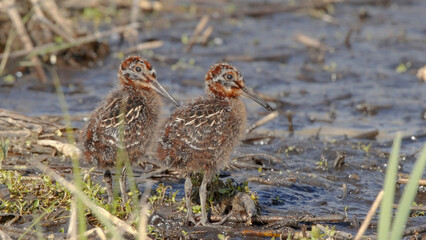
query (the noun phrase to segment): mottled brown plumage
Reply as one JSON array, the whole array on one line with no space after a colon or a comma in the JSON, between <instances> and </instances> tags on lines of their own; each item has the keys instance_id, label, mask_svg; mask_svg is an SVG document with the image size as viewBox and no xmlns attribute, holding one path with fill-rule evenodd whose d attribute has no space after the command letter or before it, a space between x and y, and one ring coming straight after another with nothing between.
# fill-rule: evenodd
<instances>
[{"instance_id":1,"label":"mottled brown plumage","mask_svg":"<svg viewBox=\"0 0 426 240\"><path fill-rule=\"evenodd\" d=\"M109 95L92 114L84 129L82 134L84 155L90 163L106 170L104 175L107 185L107 190L110 203L112 199L112 182L110 170L117 162L117 150L121 149L125 150L131 163L136 162L145 152L149 146L157 128L157 124L159 120L161 102L159 94L172 100L175 104L179 105L156 80L156 73L154 69L148 61L139 57L132 56L125 59L120 66L118 73L118 78L120 82L120 86ZM120 183L123 201L126 199L125 188L125 177L123 173Z\"/></svg>"},{"instance_id":2,"label":"mottled brown plumage","mask_svg":"<svg viewBox=\"0 0 426 240\"><path fill-rule=\"evenodd\" d=\"M188 213L186 219L194 223L190 205L190 199L192 188L190 174L203 171L204 175L200 190L202 213L200 224L207 225L207 216L205 207L206 199L206 185L217 171L225 167L230 161L230 153L238 144L245 130L246 124L246 113L245 106L238 96L245 95L257 102L269 110L273 109L250 89L246 87L243 78L236 68L226 63L219 63L212 66L206 75L206 90L207 96L197 98L187 105L177 109L167 120L162 130L160 140L157 149L157 155L160 161L167 167L179 170L186 175L185 188L185 194Z\"/></svg>"}]
</instances>

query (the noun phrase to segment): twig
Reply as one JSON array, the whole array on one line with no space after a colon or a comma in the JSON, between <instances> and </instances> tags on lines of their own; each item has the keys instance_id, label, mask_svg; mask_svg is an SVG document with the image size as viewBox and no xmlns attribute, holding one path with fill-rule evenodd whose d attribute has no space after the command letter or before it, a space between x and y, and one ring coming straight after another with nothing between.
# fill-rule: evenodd
<instances>
[{"instance_id":1,"label":"twig","mask_svg":"<svg viewBox=\"0 0 426 240\"><path fill-rule=\"evenodd\" d=\"M397 181L398 184L407 184L409 180L410 179L404 178L399 178ZM419 186L426 186L426 179L420 179L419 182Z\"/></svg>"},{"instance_id":2,"label":"twig","mask_svg":"<svg viewBox=\"0 0 426 240\"><path fill-rule=\"evenodd\" d=\"M426 211L426 206L411 206L411 211ZM399 204L393 204L392 207L396 209L399 208Z\"/></svg>"},{"instance_id":3,"label":"twig","mask_svg":"<svg viewBox=\"0 0 426 240\"><path fill-rule=\"evenodd\" d=\"M355 240L360 240L364 234L371 220L379 206L383 197L384 192L382 189L377 196L365 218L359 230L354 239Z\"/></svg>"},{"instance_id":4,"label":"twig","mask_svg":"<svg viewBox=\"0 0 426 240\"><path fill-rule=\"evenodd\" d=\"M207 45L208 41L209 38L213 31L213 27L211 26L207 27L206 29L203 33L201 37L201 41L200 41L202 45Z\"/></svg>"},{"instance_id":5,"label":"twig","mask_svg":"<svg viewBox=\"0 0 426 240\"><path fill-rule=\"evenodd\" d=\"M142 51L142 50L158 48L163 46L163 41L161 40L153 40L155 41L150 41L141 43L137 45L126 49L121 52L126 55L127 54L134 52Z\"/></svg>"},{"instance_id":6,"label":"twig","mask_svg":"<svg viewBox=\"0 0 426 240\"><path fill-rule=\"evenodd\" d=\"M341 169L344 164L344 161L346 157L346 152L342 151L337 151L336 153L336 157L333 162L334 162L334 169L337 170Z\"/></svg>"},{"instance_id":7,"label":"twig","mask_svg":"<svg viewBox=\"0 0 426 240\"><path fill-rule=\"evenodd\" d=\"M345 220L345 216L341 215L327 215L325 216L314 217L312 216L258 216L253 218L253 223L257 223L264 224L281 222L286 223L282 226L289 225L293 225L293 223L313 223L326 222L330 223L341 222ZM242 223L246 223L249 217L246 215L239 216L230 216L227 221L230 222ZM211 222L219 222L226 216L216 215L212 215L210 218Z\"/></svg>"},{"instance_id":8,"label":"twig","mask_svg":"<svg viewBox=\"0 0 426 240\"><path fill-rule=\"evenodd\" d=\"M329 51L333 48L329 46L318 41L318 40L303 34L297 34L294 36L294 40L305 45L305 46L318 49L324 51Z\"/></svg>"},{"instance_id":9,"label":"twig","mask_svg":"<svg viewBox=\"0 0 426 240\"><path fill-rule=\"evenodd\" d=\"M421 233L426 232L426 224L424 224L417 226L409 227L404 230L403 236L413 235L417 233L417 234Z\"/></svg>"},{"instance_id":10,"label":"twig","mask_svg":"<svg viewBox=\"0 0 426 240\"><path fill-rule=\"evenodd\" d=\"M246 229L242 230L239 230L239 233L245 236L251 236L265 238L270 238L272 237L282 239L287 239L288 237L288 233L283 233L282 230L273 230L255 229ZM292 236L294 236L293 233Z\"/></svg>"},{"instance_id":11,"label":"twig","mask_svg":"<svg viewBox=\"0 0 426 240\"><path fill-rule=\"evenodd\" d=\"M266 185L279 186L288 186L293 185L296 180L297 179L293 177L289 177L282 179L276 179L270 180L272 179L267 179L260 177L251 177L246 180L249 182L256 182L260 184Z\"/></svg>"},{"instance_id":12,"label":"twig","mask_svg":"<svg viewBox=\"0 0 426 240\"><path fill-rule=\"evenodd\" d=\"M352 239L353 237L353 235L349 233L341 231L337 231L336 229L335 234L337 236L338 236L342 237L346 239ZM321 231L326 232L327 230L328 229L324 226L320 224L316 224L316 225Z\"/></svg>"},{"instance_id":13,"label":"twig","mask_svg":"<svg viewBox=\"0 0 426 240\"><path fill-rule=\"evenodd\" d=\"M377 130L373 130L359 134L352 137L352 138L357 139L365 139L374 140L377 136L379 134L379 130L375 129Z\"/></svg>"},{"instance_id":14,"label":"twig","mask_svg":"<svg viewBox=\"0 0 426 240\"><path fill-rule=\"evenodd\" d=\"M295 134L294 133L293 116L293 112L291 110L287 110L285 113L285 115L287 119L289 124L288 126L288 130L290 134L291 135Z\"/></svg>"},{"instance_id":15,"label":"twig","mask_svg":"<svg viewBox=\"0 0 426 240\"><path fill-rule=\"evenodd\" d=\"M130 17L130 23L137 28L138 26L138 21L139 11L140 13L139 8L140 0L133 0L132 3Z\"/></svg>"},{"instance_id":16,"label":"twig","mask_svg":"<svg viewBox=\"0 0 426 240\"><path fill-rule=\"evenodd\" d=\"M263 161L268 161L272 162L276 164L282 164L283 162L281 159L275 156L269 154L263 153L259 153L257 154L248 154L234 158L232 161L245 161L250 160L259 159Z\"/></svg>"},{"instance_id":17,"label":"twig","mask_svg":"<svg viewBox=\"0 0 426 240\"><path fill-rule=\"evenodd\" d=\"M59 141L45 139L43 140L38 140L37 143L38 144L42 146L54 147L56 149L64 155L71 158L76 157L76 158L80 158L82 155L81 150L75 146L71 144L59 142Z\"/></svg>"},{"instance_id":18,"label":"twig","mask_svg":"<svg viewBox=\"0 0 426 240\"><path fill-rule=\"evenodd\" d=\"M256 182L266 185L275 185L276 187L277 183L276 181L271 181L270 179L266 179L259 177L251 177L247 179L247 182Z\"/></svg>"},{"instance_id":19,"label":"twig","mask_svg":"<svg viewBox=\"0 0 426 240\"><path fill-rule=\"evenodd\" d=\"M77 239L77 197L75 196L73 196L72 200L71 198L70 216L69 223L68 227L67 238L72 239Z\"/></svg>"},{"instance_id":20,"label":"twig","mask_svg":"<svg viewBox=\"0 0 426 240\"><path fill-rule=\"evenodd\" d=\"M11 124L27 127L32 129L36 127L33 125L37 125L44 126L52 128L52 132L58 129L63 128L63 126L36 118L29 117L20 113L0 108L0 119L1 119Z\"/></svg>"},{"instance_id":21,"label":"twig","mask_svg":"<svg viewBox=\"0 0 426 240\"><path fill-rule=\"evenodd\" d=\"M301 3L301 4L293 6L282 6L282 4L278 5L274 4L272 7L270 6L266 8L246 11L241 14L253 17L260 17L265 15L279 13L295 11L306 8L310 8L319 7L332 3L338 3L343 1L341 0L317 0L315 1L306 1Z\"/></svg>"},{"instance_id":22,"label":"twig","mask_svg":"<svg viewBox=\"0 0 426 240\"><path fill-rule=\"evenodd\" d=\"M190 51L195 43L202 30L205 28L209 20L209 16L208 15L204 15L196 26L190 39L185 48L185 52L190 52Z\"/></svg>"},{"instance_id":23,"label":"twig","mask_svg":"<svg viewBox=\"0 0 426 240\"><path fill-rule=\"evenodd\" d=\"M139 239L151 239L147 237L147 230L148 218L147 214L150 209L150 205L147 200L148 200L152 186L151 182L146 182L145 189L141 199L140 202L141 209L139 219L140 219L138 229L139 236L138 234Z\"/></svg>"},{"instance_id":24,"label":"twig","mask_svg":"<svg viewBox=\"0 0 426 240\"><path fill-rule=\"evenodd\" d=\"M139 24L137 20L138 20L139 10L139 0L132 0L130 15L130 26L132 27L127 30L129 31L124 32L124 35L132 47L133 46L138 42L138 32Z\"/></svg>"},{"instance_id":25,"label":"twig","mask_svg":"<svg viewBox=\"0 0 426 240\"><path fill-rule=\"evenodd\" d=\"M31 50L27 50L27 49L15 51L10 54L9 58L14 58L21 57L27 55L30 57L37 55L41 55L47 53L67 49L79 45L91 42L111 35L117 33L121 33L126 31L133 26L131 25L127 25L123 26L120 26L107 31L99 32L94 33L94 34L78 38L76 38L74 42L68 43L56 44L58 43L50 43L36 47ZM0 54L0 58L4 58L4 54Z\"/></svg>"},{"instance_id":26,"label":"twig","mask_svg":"<svg viewBox=\"0 0 426 240\"><path fill-rule=\"evenodd\" d=\"M250 126L246 131L246 133L248 133L261 126L278 117L279 113L278 111L274 111L263 117Z\"/></svg>"},{"instance_id":27,"label":"twig","mask_svg":"<svg viewBox=\"0 0 426 240\"><path fill-rule=\"evenodd\" d=\"M29 52L33 51L34 47L22 21L18 11L16 8L15 4L15 0L3 0L3 3L12 22L16 29L18 35L24 46L25 51ZM34 65L37 75L39 79L42 83L46 83L47 79L42 67L41 68L41 63L39 59L35 56L34 55L31 59L31 60ZM11 58L12 56L13 52L10 56Z\"/></svg>"},{"instance_id":28,"label":"twig","mask_svg":"<svg viewBox=\"0 0 426 240\"><path fill-rule=\"evenodd\" d=\"M68 32L61 30L60 28L45 17L39 5L39 0L31 0L35 13L35 15L36 19L46 26L55 33L57 34L66 40L67 42L71 42L75 41L75 40L72 35Z\"/></svg>"},{"instance_id":29,"label":"twig","mask_svg":"<svg viewBox=\"0 0 426 240\"><path fill-rule=\"evenodd\" d=\"M309 13L312 17L317 18L323 21L331 24L338 25L338 21L332 16L328 14L323 12L324 11L320 11L313 9L309 9Z\"/></svg>"},{"instance_id":30,"label":"twig","mask_svg":"<svg viewBox=\"0 0 426 240\"><path fill-rule=\"evenodd\" d=\"M284 54L278 53L280 54L273 53L275 54L265 55L255 55L257 56L249 55L229 55L224 57L224 61L238 61L245 62L264 61L275 61L284 63L288 61L287 60L289 56L288 54Z\"/></svg>"},{"instance_id":31,"label":"twig","mask_svg":"<svg viewBox=\"0 0 426 240\"><path fill-rule=\"evenodd\" d=\"M0 230L0 239L5 240L12 240L12 239L9 235L4 232Z\"/></svg>"},{"instance_id":32,"label":"twig","mask_svg":"<svg viewBox=\"0 0 426 240\"><path fill-rule=\"evenodd\" d=\"M4 53L3 53L5 57L1 60L0 67L0 76L2 76L7 63L8 58L11 51L12 43L13 43L17 33L16 32L15 30L12 30L9 34L7 39L4 51Z\"/></svg>"},{"instance_id":33,"label":"twig","mask_svg":"<svg viewBox=\"0 0 426 240\"><path fill-rule=\"evenodd\" d=\"M347 196L347 190L348 192L347 185L345 182L342 186L342 197L341 198L342 200L346 198L345 197Z\"/></svg>"},{"instance_id":34,"label":"twig","mask_svg":"<svg viewBox=\"0 0 426 240\"><path fill-rule=\"evenodd\" d=\"M42 2L42 6L45 10L57 24L61 26L62 30L65 31L68 36L75 37L71 22L64 18L60 12L59 8L54 0L43 0Z\"/></svg>"},{"instance_id":35,"label":"twig","mask_svg":"<svg viewBox=\"0 0 426 240\"><path fill-rule=\"evenodd\" d=\"M351 44L350 39L352 35L352 33L354 29L351 27L347 33L345 38L344 43L346 47L346 48L351 49Z\"/></svg>"},{"instance_id":36,"label":"twig","mask_svg":"<svg viewBox=\"0 0 426 240\"><path fill-rule=\"evenodd\" d=\"M13 239L17 239L22 237L22 235L26 230L26 229L14 227L12 226L7 226L0 224L0 230L8 233L8 235L13 237ZM29 232L25 235L29 236L21 239L36 239L36 234L32 232Z\"/></svg>"},{"instance_id":37,"label":"twig","mask_svg":"<svg viewBox=\"0 0 426 240\"><path fill-rule=\"evenodd\" d=\"M100 240L106 240L108 239L103 229L99 228L100 227L95 227L95 228L88 230L82 235L86 237L86 238L90 236L91 234L96 233ZM81 236L79 236L77 237L69 240L75 240L82 239Z\"/></svg>"}]
</instances>

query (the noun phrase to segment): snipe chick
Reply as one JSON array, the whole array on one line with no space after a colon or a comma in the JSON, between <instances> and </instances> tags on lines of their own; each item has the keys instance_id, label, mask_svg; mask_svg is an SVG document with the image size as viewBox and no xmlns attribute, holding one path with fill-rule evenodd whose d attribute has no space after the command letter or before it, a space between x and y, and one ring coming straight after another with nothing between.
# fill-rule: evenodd
<instances>
[{"instance_id":1,"label":"snipe chick","mask_svg":"<svg viewBox=\"0 0 426 240\"><path fill-rule=\"evenodd\" d=\"M160 95L171 100L175 104L179 107L179 103L158 83L156 76L156 71L148 61L138 56L128 56L121 64L118 71L118 78L120 85L117 89L113 90L109 95L93 112L84 129L82 134L83 144L83 150L86 160L90 163L104 169L104 180L107 186L108 202L111 203L113 198L112 187L112 178L110 170L119 161L124 161L116 158L118 149L126 151L130 163L136 162L138 158L142 157L151 143L152 139L158 126L161 103ZM122 195L122 201L125 205L126 199L126 177L124 163L122 162L123 169L120 181L120 187Z\"/></svg>"},{"instance_id":2,"label":"snipe chick","mask_svg":"<svg viewBox=\"0 0 426 240\"><path fill-rule=\"evenodd\" d=\"M238 144L246 129L246 112L244 104L239 97L243 95L253 100L269 110L273 110L267 103L246 86L242 74L233 66L226 63L219 63L212 66L205 76L206 91L207 96L197 98L187 105L176 109L172 115L165 122L157 148L157 156L160 162L167 167L183 172L186 177L185 184L185 193L187 212L187 220L195 224L191 209L191 198L192 188L191 173L203 172L203 178L200 188L200 200L202 211L202 216L199 224L204 225L208 224L206 209L206 186L215 173L226 166L230 161L230 153Z\"/></svg>"}]
</instances>

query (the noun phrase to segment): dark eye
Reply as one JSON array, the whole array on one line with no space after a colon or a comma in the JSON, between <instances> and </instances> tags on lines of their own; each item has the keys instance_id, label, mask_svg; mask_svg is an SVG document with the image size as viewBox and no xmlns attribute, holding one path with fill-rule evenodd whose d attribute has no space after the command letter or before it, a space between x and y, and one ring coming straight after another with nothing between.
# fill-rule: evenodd
<instances>
[{"instance_id":1,"label":"dark eye","mask_svg":"<svg viewBox=\"0 0 426 240\"><path fill-rule=\"evenodd\" d=\"M233 75L229 74L227 74L226 77L228 80L232 80L233 79Z\"/></svg>"},{"instance_id":2,"label":"dark eye","mask_svg":"<svg viewBox=\"0 0 426 240\"><path fill-rule=\"evenodd\" d=\"M141 72L143 70L139 67L137 67L134 69L138 72Z\"/></svg>"}]
</instances>

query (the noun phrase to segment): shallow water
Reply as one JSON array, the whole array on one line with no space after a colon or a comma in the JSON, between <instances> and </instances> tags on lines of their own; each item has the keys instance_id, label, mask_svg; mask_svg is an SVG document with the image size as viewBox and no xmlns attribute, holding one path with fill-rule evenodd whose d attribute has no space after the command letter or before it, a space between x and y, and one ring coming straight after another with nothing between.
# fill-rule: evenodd
<instances>
[{"instance_id":1,"label":"shallow water","mask_svg":"<svg viewBox=\"0 0 426 240\"><path fill-rule=\"evenodd\" d=\"M147 29L141 32L141 40L153 38L164 41L164 47L141 53L155 66L161 83L178 99L186 101L195 96L203 94L202 82L206 71L213 64L227 57L244 55L261 56L279 56L271 61L231 61L244 75L247 84L258 92L278 99L282 104L270 103L281 112L279 117L255 130L253 134L262 134L277 137L266 145L255 145L243 144L234 151L233 157L251 153L267 153L282 159L282 164L272 164L273 170L244 169L230 170L231 177L240 182L253 176L282 181L282 185L269 186L254 182L249 182L249 187L258 194L263 214L309 213L316 215L324 215L334 213L345 214L345 207L349 218L363 219L382 186L387 156L382 155L389 152L394 134L401 130L405 136L421 136L414 140L406 139L403 143L401 152L406 156L401 163L400 173L409 174L416 158L411 156L426 143L426 121L423 115L426 108L426 84L419 82L415 75L418 68L426 64L426 14L426 1L393 1L390 6L342 3L334 5L334 24L311 17L302 11L266 15L258 18L245 17L231 18L212 17L209 24L215 28L211 38L221 39L221 45L194 46L191 53L184 53L180 38L183 33L190 35L199 18L170 16L170 26L159 29ZM71 114L82 117L88 114L116 83L116 70L120 60L111 56L103 61L100 67L82 71L59 71ZM55 91L33 90L35 83L25 78L20 80L12 87L0 87L0 107L17 111L33 116L44 115L62 115ZM295 35L300 33L318 39L333 50L323 52L312 50L294 40ZM379 130L376 140L356 139L344 137L345 128L360 133L373 130ZM259 119L267 112L254 102L247 101L249 124ZM346 152L345 165L339 171L332 168L337 151ZM289 123L284 113L290 109L293 115L294 135L288 133ZM317 164L321 159L321 154L328 160L329 168L321 169ZM350 39L351 49L345 46L345 37L350 28L354 28ZM369 17L364 20L359 19L358 12L366 9ZM344 224L336 227L352 233L357 231ZM171 112L171 103L164 101L165 109L164 116ZM415 200L419 204L426 204L424 192ZM406 64L407 71L400 73L395 71L400 64ZM343 183L347 185L349 194L341 199ZM186 63L176 70L171 67L180 59ZM296 178L295 183L285 183L286 178ZM290 147L296 147L297 151L284 151ZM368 153L361 147L371 145ZM75 121L75 126L80 127L83 122ZM177 186L183 192L183 184ZM317 139L318 128L322 128ZM193 58L194 64L187 64ZM371 229L367 234L375 233ZM426 220L423 216L419 222Z\"/></svg>"}]
</instances>

